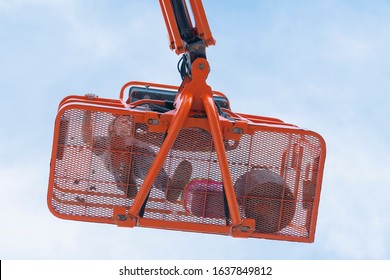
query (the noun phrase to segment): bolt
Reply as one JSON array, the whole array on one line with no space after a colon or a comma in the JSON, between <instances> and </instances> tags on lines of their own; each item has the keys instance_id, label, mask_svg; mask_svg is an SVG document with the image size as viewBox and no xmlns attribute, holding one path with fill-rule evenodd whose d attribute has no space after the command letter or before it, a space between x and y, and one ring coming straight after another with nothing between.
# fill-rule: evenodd
<instances>
[{"instance_id":1,"label":"bolt","mask_svg":"<svg viewBox=\"0 0 390 280\"><path fill-rule=\"evenodd\" d=\"M127 220L127 216L123 214L120 214L116 215L116 220L122 221L126 221Z\"/></svg>"},{"instance_id":2,"label":"bolt","mask_svg":"<svg viewBox=\"0 0 390 280\"><path fill-rule=\"evenodd\" d=\"M149 125L158 125L159 123L160 122L156 119L149 119L148 122Z\"/></svg>"},{"instance_id":3,"label":"bolt","mask_svg":"<svg viewBox=\"0 0 390 280\"><path fill-rule=\"evenodd\" d=\"M237 128L233 128L233 133L236 134L244 134L244 129L243 128L239 128L235 127Z\"/></svg>"},{"instance_id":4,"label":"bolt","mask_svg":"<svg viewBox=\"0 0 390 280\"><path fill-rule=\"evenodd\" d=\"M249 232L251 229L251 227L247 226L243 226L240 228L241 232Z\"/></svg>"},{"instance_id":5,"label":"bolt","mask_svg":"<svg viewBox=\"0 0 390 280\"><path fill-rule=\"evenodd\" d=\"M202 63L200 64L199 64L198 68L199 66L199 69L203 70L205 67L206 66Z\"/></svg>"}]
</instances>

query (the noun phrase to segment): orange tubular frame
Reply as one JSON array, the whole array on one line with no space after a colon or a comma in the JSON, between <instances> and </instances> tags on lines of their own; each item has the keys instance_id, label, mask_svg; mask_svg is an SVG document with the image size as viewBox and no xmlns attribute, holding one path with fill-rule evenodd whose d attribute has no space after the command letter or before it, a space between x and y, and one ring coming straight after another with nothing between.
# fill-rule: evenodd
<instances>
[{"instance_id":1,"label":"orange tubular frame","mask_svg":"<svg viewBox=\"0 0 390 280\"><path fill-rule=\"evenodd\" d=\"M210 69L207 60L199 58L193 63L192 80L184 84L178 93L175 103L176 110L172 117L172 121L167 131L167 135L136 197L133 204L128 212L127 216L124 209L116 214L122 215L126 216L125 221L117 224L132 227L138 225L142 225L142 218L139 214L143 205L147 198L153 183L157 176L176 138L188 116L197 111L202 110L206 113L217 155L223 182L223 185L232 222L228 230L234 237L247 237L254 231L254 220L250 219L241 220L236 197L227 160L225 148L223 141L223 135L213 97L212 89L205 83ZM201 102L196 107L194 111L194 103ZM123 89L127 86L125 85L120 94L123 98Z\"/></svg>"},{"instance_id":2,"label":"orange tubular frame","mask_svg":"<svg viewBox=\"0 0 390 280\"><path fill-rule=\"evenodd\" d=\"M216 115L214 104L210 102L210 89L205 83L201 83L196 79L203 70L193 72L196 83L188 82L177 95L176 110L165 114L158 114L154 112L132 110L130 105L122 98L118 100L99 98L92 99L82 96L71 96L64 99L59 109L56 121L53 141L52 162L49 181L48 202L49 208L52 214L60 218L81 221L115 224L121 227L132 227L136 226L153 228L177 230L228 235L235 237L248 237L305 242L313 242L317 219L325 156L325 143L321 136L314 132L308 131L282 122L272 118L248 116L242 118L240 113L233 123ZM96 217L77 215L62 214L53 206L53 202L59 199L54 192L62 189L62 185L57 185L55 172L60 144L61 116L72 110L95 111L116 115L120 114L132 116L138 122L146 122L151 118L159 120L160 124L153 128L162 133L168 130L168 134L159 151L158 156L138 193L130 207L126 206L112 205L113 213L111 217ZM226 164L225 148L220 140L234 137L229 132L234 128L243 129L245 135L253 134L253 130L283 134L293 133L305 137L314 137L318 139L321 151L315 168L301 165L302 157L299 149L296 158L296 166L300 168L295 179L302 177L304 187L302 205L308 212L306 223L308 236L293 236L252 232L256 225L254 219L240 217L237 211L237 199L232 187L229 168ZM156 176L160 166L178 133L182 129L195 126L203 127L211 132L221 171L231 222L225 225L204 224L181 221L157 220L139 216L141 208L151 188L151 183ZM204 103L205 110L208 116L207 120L199 120L192 117L191 103L200 96ZM177 87L141 82L129 82L124 87L145 85L163 89L177 89ZM281 177L288 164L284 158L281 165ZM79 191L71 191L70 194L84 194ZM100 207L88 203L87 207ZM82 202L66 202L79 205ZM200 86L203 90L193 91ZM309 169L314 169L310 176ZM310 187L311 181L316 185ZM148 200L155 201L154 197ZM312 188L315 193L310 193ZM204 126L205 121L208 125Z\"/></svg>"}]
</instances>

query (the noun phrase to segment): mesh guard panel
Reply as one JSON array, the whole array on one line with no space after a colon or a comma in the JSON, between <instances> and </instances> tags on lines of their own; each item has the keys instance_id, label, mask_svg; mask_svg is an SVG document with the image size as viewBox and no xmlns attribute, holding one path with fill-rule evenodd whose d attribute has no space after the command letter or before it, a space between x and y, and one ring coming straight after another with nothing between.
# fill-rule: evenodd
<instances>
[{"instance_id":1,"label":"mesh guard panel","mask_svg":"<svg viewBox=\"0 0 390 280\"><path fill-rule=\"evenodd\" d=\"M62 218L94 222L115 223L113 216L115 207L131 207L155 156L158 152L164 138L164 132L151 132L145 123L137 121L134 112L115 109L108 111L97 108L93 110L70 106L58 116L51 169L52 174L49 184L49 206L54 214ZM251 237L279 239L308 242L313 238L318 207L321 178L319 170L324 158L324 149L322 140L315 134L295 128L269 125L250 124L250 133L242 135L239 141L225 140L227 157L241 218L256 219L256 228ZM206 129L198 127L187 127L182 129L156 178L147 201L143 218L158 222L167 221L197 225L225 226L231 224L218 162L211 135Z\"/></svg>"}]
</instances>

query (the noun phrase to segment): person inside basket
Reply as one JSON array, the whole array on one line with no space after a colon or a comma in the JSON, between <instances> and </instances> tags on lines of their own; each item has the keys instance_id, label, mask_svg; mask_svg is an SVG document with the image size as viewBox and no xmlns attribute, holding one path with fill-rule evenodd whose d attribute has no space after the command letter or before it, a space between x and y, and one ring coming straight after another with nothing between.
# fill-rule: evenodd
<instances>
[{"instance_id":1,"label":"person inside basket","mask_svg":"<svg viewBox=\"0 0 390 280\"><path fill-rule=\"evenodd\" d=\"M156 155L152 148L146 143L134 138L134 124L131 116L121 115L115 116L108 127L107 135L101 136L93 136L91 116L92 118L92 111L85 111L83 118L83 127L82 131L83 137L83 142L90 145L94 154L102 159L106 169L113 175L116 184L118 188L125 192L128 198L135 198L138 191L136 179L144 180L150 169ZM192 166L189 161L184 160L179 163L171 179L162 167L154 182L153 186L164 192L167 200L171 202L177 201L191 178L192 172Z\"/></svg>"}]
</instances>

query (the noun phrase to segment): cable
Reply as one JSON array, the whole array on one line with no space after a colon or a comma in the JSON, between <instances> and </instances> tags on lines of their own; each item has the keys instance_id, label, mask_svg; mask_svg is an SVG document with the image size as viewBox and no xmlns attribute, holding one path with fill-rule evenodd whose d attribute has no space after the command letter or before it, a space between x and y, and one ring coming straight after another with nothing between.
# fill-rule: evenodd
<instances>
[{"instance_id":1,"label":"cable","mask_svg":"<svg viewBox=\"0 0 390 280\"><path fill-rule=\"evenodd\" d=\"M183 81L185 77L188 76L190 72L188 68L188 59L186 55L184 54L180 59L178 62L177 68L181 76L181 77Z\"/></svg>"},{"instance_id":2,"label":"cable","mask_svg":"<svg viewBox=\"0 0 390 280\"><path fill-rule=\"evenodd\" d=\"M181 72L181 63L183 63L184 58L184 54L179 60L177 65L177 69L180 74Z\"/></svg>"}]
</instances>

